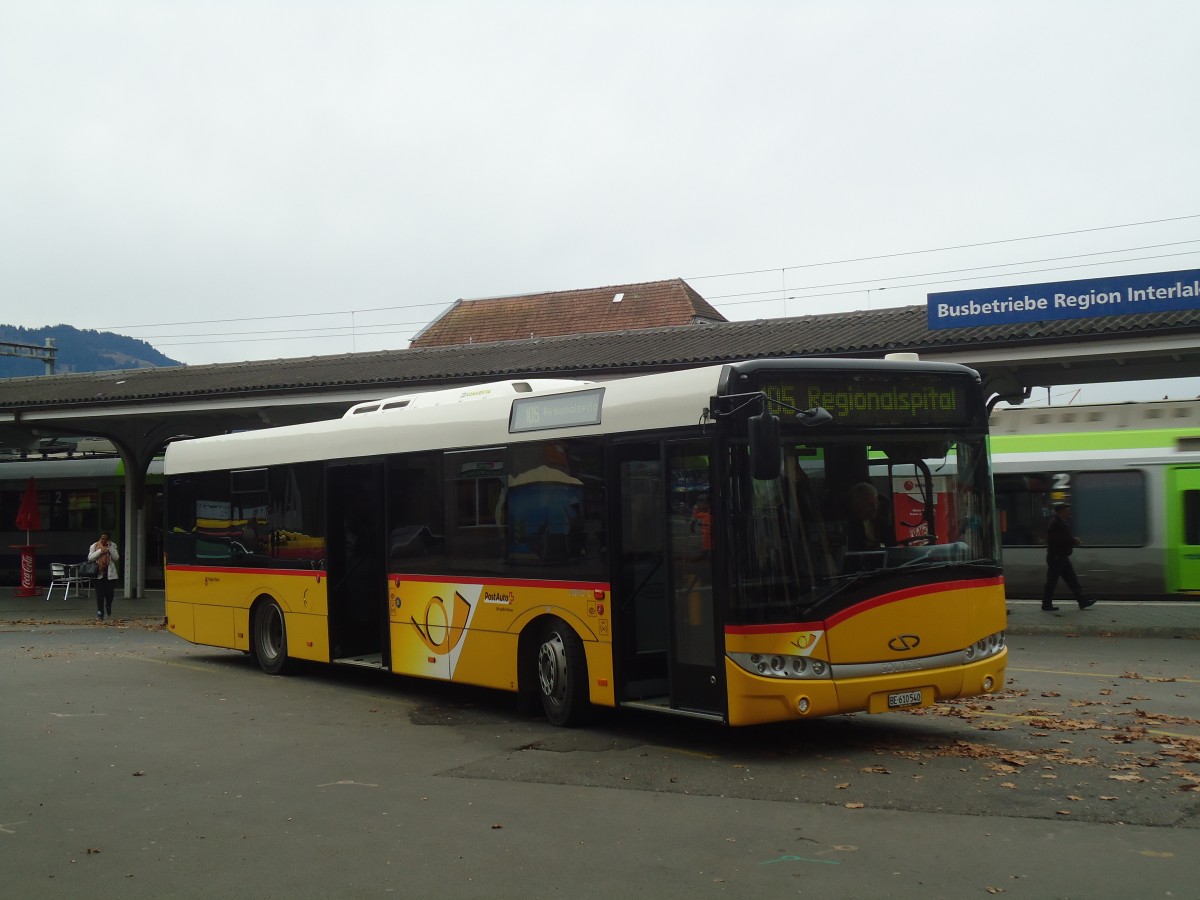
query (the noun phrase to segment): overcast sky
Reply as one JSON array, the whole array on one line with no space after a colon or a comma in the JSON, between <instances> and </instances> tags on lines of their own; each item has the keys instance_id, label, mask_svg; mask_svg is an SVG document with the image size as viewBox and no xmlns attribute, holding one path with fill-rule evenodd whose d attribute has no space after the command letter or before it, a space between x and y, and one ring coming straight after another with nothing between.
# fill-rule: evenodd
<instances>
[{"instance_id":1,"label":"overcast sky","mask_svg":"<svg viewBox=\"0 0 1200 900\"><path fill-rule=\"evenodd\" d=\"M407 347L411 336L453 300L683 277L732 320L924 303L929 292L1200 267L1200 167L1197 163L1200 5L1193 0L942 2L446 2L108 0L103 3L0 0L0 321L32 327L62 323L143 337L172 358L193 364Z\"/></svg>"}]
</instances>

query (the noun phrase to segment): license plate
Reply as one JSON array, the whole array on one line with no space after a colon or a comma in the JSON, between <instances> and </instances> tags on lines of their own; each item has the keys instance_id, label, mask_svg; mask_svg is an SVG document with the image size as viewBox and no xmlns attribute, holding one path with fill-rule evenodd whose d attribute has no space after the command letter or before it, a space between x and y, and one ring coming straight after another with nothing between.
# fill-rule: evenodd
<instances>
[{"instance_id":1,"label":"license plate","mask_svg":"<svg viewBox=\"0 0 1200 900\"><path fill-rule=\"evenodd\" d=\"M920 705L922 701L922 694L920 690L916 691L897 692L888 694L888 708L894 708L903 707L907 706Z\"/></svg>"}]
</instances>

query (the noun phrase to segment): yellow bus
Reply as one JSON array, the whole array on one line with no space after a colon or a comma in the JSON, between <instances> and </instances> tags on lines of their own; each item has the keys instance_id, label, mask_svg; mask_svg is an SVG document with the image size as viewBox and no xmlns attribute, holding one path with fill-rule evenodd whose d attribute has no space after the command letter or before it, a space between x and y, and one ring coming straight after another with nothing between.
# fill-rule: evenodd
<instances>
[{"instance_id":1,"label":"yellow bus","mask_svg":"<svg viewBox=\"0 0 1200 900\"><path fill-rule=\"evenodd\" d=\"M381 399L352 407L338 420L173 442L166 453L166 610L169 630L190 642L251 653L266 673L282 674L296 659L358 666L515 692L521 708L567 727L584 721L595 707L636 707L738 725L910 708L1001 689L1007 660L1004 597L980 377L954 365L901 361L767 359L595 382L550 379L502 382Z\"/></svg>"}]
</instances>

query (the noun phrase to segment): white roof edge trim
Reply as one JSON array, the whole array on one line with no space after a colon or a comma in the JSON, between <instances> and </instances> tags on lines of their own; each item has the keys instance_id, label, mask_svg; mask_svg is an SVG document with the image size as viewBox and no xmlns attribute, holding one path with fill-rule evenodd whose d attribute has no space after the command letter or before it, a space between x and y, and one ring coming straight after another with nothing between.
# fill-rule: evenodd
<instances>
[{"instance_id":1,"label":"white roof edge trim","mask_svg":"<svg viewBox=\"0 0 1200 900\"><path fill-rule=\"evenodd\" d=\"M434 391L397 395L355 404L343 414L343 418L349 418L367 413L380 413L462 403L500 396L506 397L535 394L590 386L595 382L563 379L536 379L518 379L471 385Z\"/></svg>"}]
</instances>

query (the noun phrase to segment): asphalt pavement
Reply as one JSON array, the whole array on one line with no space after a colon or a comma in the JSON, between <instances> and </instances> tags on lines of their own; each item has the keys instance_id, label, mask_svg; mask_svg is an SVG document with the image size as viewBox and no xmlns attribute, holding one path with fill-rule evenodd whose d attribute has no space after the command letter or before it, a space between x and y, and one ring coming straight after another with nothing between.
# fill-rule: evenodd
<instances>
[{"instance_id":1,"label":"asphalt pavement","mask_svg":"<svg viewBox=\"0 0 1200 900\"><path fill-rule=\"evenodd\" d=\"M1057 600L1058 612L1043 612L1037 600L1009 600L1008 631L1012 634L1047 634L1108 637L1156 637L1200 640L1200 597L1156 601L1112 600L1100 601L1088 610L1080 610L1074 602L1065 598ZM162 590L148 590L143 598L124 599L118 592L112 618L103 622L95 621L95 599L87 597L63 597L57 593L48 601L43 592L33 597L17 597L13 587L0 588L0 623L22 621L71 624L93 621L98 627L125 623L145 625L164 622L164 594Z\"/></svg>"}]
</instances>

